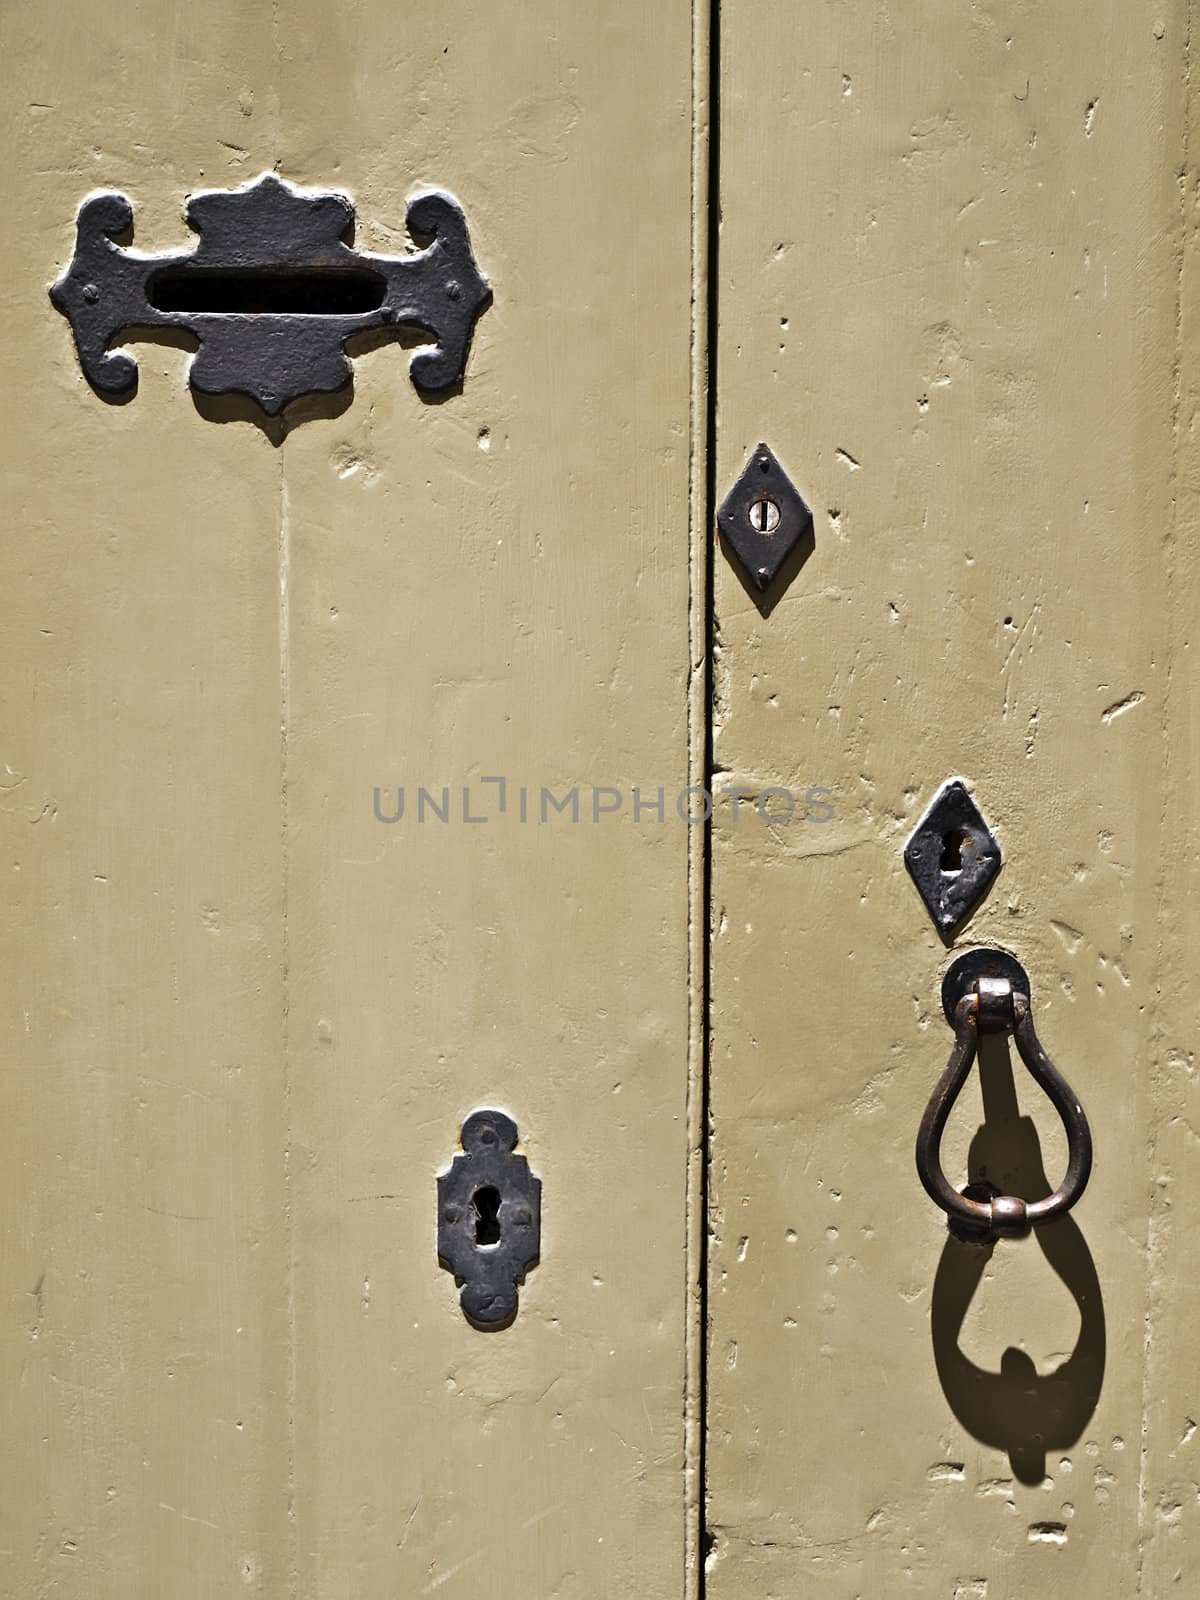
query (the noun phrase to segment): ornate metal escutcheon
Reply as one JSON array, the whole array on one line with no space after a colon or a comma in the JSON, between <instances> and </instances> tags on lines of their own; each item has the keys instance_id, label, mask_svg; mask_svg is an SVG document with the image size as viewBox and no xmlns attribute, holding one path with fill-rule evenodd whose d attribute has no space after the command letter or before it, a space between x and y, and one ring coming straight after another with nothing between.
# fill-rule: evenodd
<instances>
[{"instance_id":1,"label":"ornate metal escutcheon","mask_svg":"<svg viewBox=\"0 0 1200 1600\"><path fill-rule=\"evenodd\" d=\"M509 1326L518 1309L518 1286L539 1258L541 1181L531 1173L525 1157L514 1153L518 1137L518 1126L504 1113L491 1109L474 1111L463 1124L461 1138L463 1153L455 1156L448 1171L438 1177L438 1256L441 1265L453 1273L461 1289L460 1303L465 1316L474 1326L490 1330Z\"/></svg>"},{"instance_id":2,"label":"ornate metal escutcheon","mask_svg":"<svg viewBox=\"0 0 1200 1600\"><path fill-rule=\"evenodd\" d=\"M120 246L130 238L134 213L128 197L115 191L93 194L79 207L75 253L67 271L49 292L53 303L71 322L81 366L94 390L115 401L135 392L139 373L132 356L109 348L123 336L164 328L187 331L200 342L189 368L190 386L205 395L245 394L272 417L301 396L337 392L353 380L345 343L352 335L411 327L426 330L435 343L414 353L409 372L418 391L432 396L461 383L475 321L491 296L488 286L474 262L464 213L450 195L431 191L409 201L406 221L411 234L432 241L415 255L392 258L353 249L354 207L343 193L301 191L269 172L239 190L198 192L187 201L186 220L200 238L193 252L142 256Z\"/></svg>"}]
</instances>

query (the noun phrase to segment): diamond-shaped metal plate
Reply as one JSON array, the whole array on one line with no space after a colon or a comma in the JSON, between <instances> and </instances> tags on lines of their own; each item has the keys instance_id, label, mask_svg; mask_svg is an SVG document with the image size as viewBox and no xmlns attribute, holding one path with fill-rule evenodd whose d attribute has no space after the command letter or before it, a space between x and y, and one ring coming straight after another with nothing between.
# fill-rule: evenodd
<instances>
[{"instance_id":1,"label":"diamond-shaped metal plate","mask_svg":"<svg viewBox=\"0 0 1200 1600\"><path fill-rule=\"evenodd\" d=\"M805 541L812 541L813 520L811 511L769 448L761 442L751 455L743 471L727 495L717 515L717 524L728 551L750 584L761 593L767 591L794 550Z\"/></svg>"},{"instance_id":2,"label":"diamond-shaped metal plate","mask_svg":"<svg viewBox=\"0 0 1200 1600\"><path fill-rule=\"evenodd\" d=\"M946 938L952 937L979 905L1002 867L1002 857L999 844L961 779L947 781L911 836L905 848L905 864L938 931Z\"/></svg>"}]
</instances>

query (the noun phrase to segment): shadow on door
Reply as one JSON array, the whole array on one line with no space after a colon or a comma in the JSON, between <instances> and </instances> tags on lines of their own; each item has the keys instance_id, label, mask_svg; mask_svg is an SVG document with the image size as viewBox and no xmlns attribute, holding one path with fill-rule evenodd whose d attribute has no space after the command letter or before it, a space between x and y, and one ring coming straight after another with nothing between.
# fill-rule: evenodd
<instances>
[{"instance_id":1,"label":"shadow on door","mask_svg":"<svg viewBox=\"0 0 1200 1600\"><path fill-rule=\"evenodd\" d=\"M1045 1477L1047 1452L1070 1447L1079 1439L1096 1409L1103 1382L1106 1354L1106 1328L1100 1285L1088 1244L1072 1216L1067 1215L1034 1229L1033 1238L1075 1302L1082 1319L1075 1349L1051 1374L1039 1374L1027 1353L1011 1345L1002 1355L999 1372L978 1367L958 1345L965 1317L996 1245L966 1242L948 1233L933 1286L931 1318L934 1355L941 1386L957 1419L979 1441L1007 1452L1014 1477L1030 1486ZM1007 1038L985 1035L980 1039L979 1068L985 1118L972 1141L968 1161L969 1183L1023 1196L1031 1203L1051 1194L1035 1123L1019 1113Z\"/></svg>"}]
</instances>

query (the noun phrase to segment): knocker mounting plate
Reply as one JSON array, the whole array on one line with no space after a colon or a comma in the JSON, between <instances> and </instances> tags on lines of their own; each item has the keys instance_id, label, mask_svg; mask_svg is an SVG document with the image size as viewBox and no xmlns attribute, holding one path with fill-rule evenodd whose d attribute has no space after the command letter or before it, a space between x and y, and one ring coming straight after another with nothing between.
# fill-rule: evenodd
<instances>
[{"instance_id":1,"label":"knocker mounting plate","mask_svg":"<svg viewBox=\"0 0 1200 1600\"><path fill-rule=\"evenodd\" d=\"M506 1328L517 1314L519 1285L540 1256L541 1181L531 1173L526 1158L513 1152L518 1139L518 1126L501 1111L487 1109L471 1113L461 1130L462 1153L455 1156L448 1171L438 1177L438 1258L443 1267L452 1272L461 1288L460 1305L468 1321L482 1329Z\"/></svg>"},{"instance_id":2,"label":"knocker mounting plate","mask_svg":"<svg viewBox=\"0 0 1200 1600\"><path fill-rule=\"evenodd\" d=\"M122 247L132 234L133 208L127 196L113 191L91 195L78 210L76 249L68 270L49 292L53 303L71 322L81 366L92 388L109 399L128 398L137 388L138 368L132 356L109 348L123 336L163 328L186 330L200 342L188 369L191 388L207 395L243 394L273 417L303 395L333 393L352 382L352 367L344 346L351 335L410 327L426 330L435 342L415 352L409 368L413 383L422 394L442 393L461 383L475 321L491 295L474 261L465 216L450 195L431 191L408 202L409 231L432 242L412 256L389 257L358 251L351 244L355 208L343 193L301 191L268 172L242 189L196 193L188 202L185 218L200 238L193 252L144 256Z\"/></svg>"},{"instance_id":3,"label":"knocker mounting plate","mask_svg":"<svg viewBox=\"0 0 1200 1600\"><path fill-rule=\"evenodd\" d=\"M1027 996L1031 994L1030 979L1025 968L1014 956L1003 950L986 947L966 951L952 962L943 977L941 988L941 997L944 1015L950 1026L954 1027L958 1002L967 994L975 992L981 978L997 978L1008 981L1013 991Z\"/></svg>"}]
</instances>

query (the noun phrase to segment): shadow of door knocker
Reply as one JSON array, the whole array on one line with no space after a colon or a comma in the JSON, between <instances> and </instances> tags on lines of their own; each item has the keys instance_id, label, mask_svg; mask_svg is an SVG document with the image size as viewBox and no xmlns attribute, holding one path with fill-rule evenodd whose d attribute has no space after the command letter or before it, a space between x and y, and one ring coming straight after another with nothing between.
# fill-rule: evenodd
<instances>
[{"instance_id":1,"label":"shadow of door knocker","mask_svg":"<svg viewBox=\"0 0 1200 1600\"><path fill-rule=\"evenodd\" d=\"M1021 964L1001 950L983 949L966 953L951 965L942 984L943 1007L956 1035L950 1058L923 1116L916 1146L917 1171L927 1192L947 1213L949 1231L934 1282L931 1317L935 1361L942 1388L958 1420L980 1441L1008 1452L1014 1475L1023 1483L1038 1483L1045 1475L1047 1450L1069 1448L1079 1438L1095 1410L1102 1386L1106 1352L1105 1319L1098 1275L1084 1236L1069 1213L1082 1194L1091 1171L1092 1145L1087 1119L1075 1094L1043 1050L1032 1023L1029 979ZM969 1307L999 1239L1021 1237L1031 1232L1077 1306L1081 1324L1074 1350L1051 1373L1039 1374L1027 1352L1012 1346L1004 1352L998 1373L978 1367L961 1349L958 1342ZM1034 1123L1019 1113L1008 1045L1010 1034L1025 1065L1058 1110L1068 1135L1068 1164L1062 1182L1052 1192ZM954 1190L941 1168L940 1145L947 1119L977 1057L986 1118L971 1143L966 1189Z\"/></svg>"}]
</instances>

